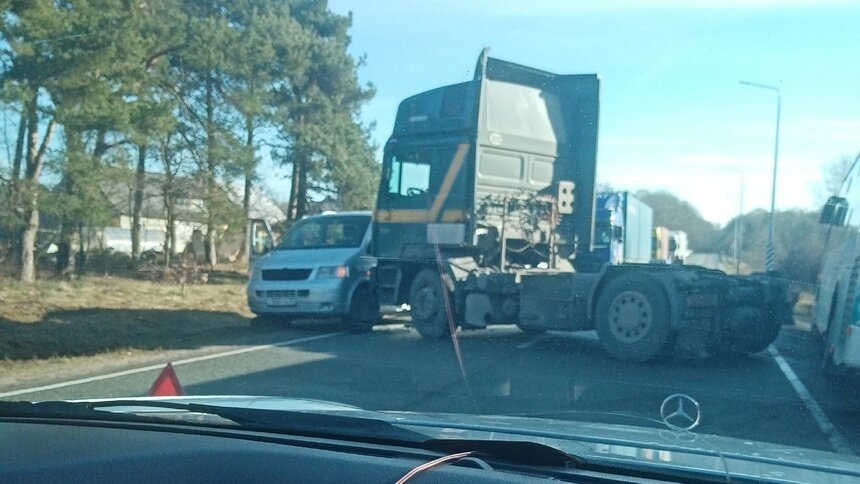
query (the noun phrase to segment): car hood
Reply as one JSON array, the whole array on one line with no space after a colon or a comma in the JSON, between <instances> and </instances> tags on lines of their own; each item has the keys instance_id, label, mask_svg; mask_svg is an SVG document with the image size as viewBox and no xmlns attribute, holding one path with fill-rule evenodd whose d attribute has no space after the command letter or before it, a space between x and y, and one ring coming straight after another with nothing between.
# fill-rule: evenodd
<instances>
[{"instance_id":1,"label":"car hood","mask_svg":"<svg viewBox=\"0 0 860 484\"><path fill-rule=\"evenodd\" d=\"M351 248L331 248L309 249L295 249L273 250L264 256L258 259L254 266L261 269L292 267L299 267L310 268L324 266L333 266L346 264L350 258L356 255L360 249L355 247Z\"/></svg>"},{"instance_id":2,"label":"car hood","mask_svg":"<svg viewBox=\"0 0 860 484\"><path fill-rule=\"evenodd\" d=\"M825 474L828 482L856 482L860 477L860 460L855 456L712 435L623 425L537 418L440 413L426 413L391 411L367 411L353 406L332 402L297 398L233 396L195 396L191 397L146 397L132 400L203 404L239 408L345 414L384 420L437 439L492 440L528 441L551 446L596 462L621 465L648 466L689 470L693 469L719 477L731 476L785 482L822 482ZM135 413L158 412L153 407L129 407L126 411ZM89 402L110 401L115 399L102 399Z\"/></svg>"}]
</instances>

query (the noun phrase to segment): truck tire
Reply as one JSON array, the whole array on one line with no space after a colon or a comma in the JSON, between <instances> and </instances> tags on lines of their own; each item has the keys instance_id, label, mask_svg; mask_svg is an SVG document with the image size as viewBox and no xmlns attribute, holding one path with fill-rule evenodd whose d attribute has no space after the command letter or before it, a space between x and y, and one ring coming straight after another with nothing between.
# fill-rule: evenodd
<instances>
[{"instance_id":1,"label":"truck tire","mask_svg":"<svg viewBox=\"0 0 860 484\"><path fill-rule=\"evenodd\" d=\"M658 283L651 278L641 274L625 274L609 282L599 295L595 317L599 341L608 354L619 360L635 362L643 362L651 359L662 352L670 338L669 304Z\"/></svg>"},{"instance_id":2,"label":"truck tire","mask_svg":"<svg viewBox=\"0 0 860 484\"><path fill-rule=\"evenodd\" d=\"M343 322L349 332L357 333L368 332L372 330L373 326L379 319L379 307L374 293L368 284L363 284L355 289L350 301L350 306L347 315L343 318Z\"/></svg>"},{"instance_id":3,"label":"truck tire","mask_svg":"<svg viewBox=\"0 0 860 484\"><path fill-rule=\"evenodd\" d=\"M768 348L777 338L781 329L781 324L771 323L764 332L757 337L747 342L743 346L743 351L745 355L753 355L761 352Z\"/></svg>"},{"instance_id":4,"label":"truck tire","mask_svg":"<svg viewBox=\"0 0 860 484\"><path fill-rule=\"evenodd\" d=\"M839 382L847 375L847 369L843 366L837 365L833 358L833 352L829 350L831 343L831 337L836 338L838 334L831 334L831 329L834 323L833 320L833 315L831 313L830 322L823 335L823 351L821 363L822 372L827 379L835 382Z\"/></svg>"},{"instance_id":5,"label":"truck tire","mask_svg":"<svg viewBox=\"0 0 860 484\"><path fill-rule=\"evenodd\" d=\"M440 339L450 334L450 326L447 317L446 299L450 303L453 299L450 295L446 298L443 292L448 290L443 287L438 271L429 269L421 269L411 283L409 294L410 314L413 326L423 338L434 339Z\"/></svg>"}]
</instances>

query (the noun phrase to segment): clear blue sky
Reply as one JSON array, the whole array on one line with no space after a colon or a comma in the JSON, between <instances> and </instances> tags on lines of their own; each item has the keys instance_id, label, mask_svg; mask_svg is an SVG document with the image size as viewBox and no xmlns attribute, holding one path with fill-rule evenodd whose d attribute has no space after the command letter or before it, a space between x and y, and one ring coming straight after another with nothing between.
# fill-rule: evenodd
<instances>
[{"instance_id":1,"label":"clear blue sky","mask_svg":"<svg viewBox=\"0 0 860 484\"><path fill-rule=\"evenodd\" d=\"M815 195L823 164L860 151L860 5L856 2L816 2L767 0L691 1L662 0L644 8L643 2L455 0L392 1L330 0L330 8L337 13L353 12L352 54L367 56L360 78L377 86L377 96L363 109L363 120L376 122L374 140L381 146L389 136L398 102L407 96L439 86L470 79L480 49L489 45L492 56L560 73L597 73L603 78L598 178L618 189L667 189L690 201L709 219L723 224L737 212L740 170L746 181L745 210L769 206L771 168L775 122L775 94L738 85L741 79L779 85L783 102L777 208L814 208L819 202Z\"/></svg>"}]
</instances>

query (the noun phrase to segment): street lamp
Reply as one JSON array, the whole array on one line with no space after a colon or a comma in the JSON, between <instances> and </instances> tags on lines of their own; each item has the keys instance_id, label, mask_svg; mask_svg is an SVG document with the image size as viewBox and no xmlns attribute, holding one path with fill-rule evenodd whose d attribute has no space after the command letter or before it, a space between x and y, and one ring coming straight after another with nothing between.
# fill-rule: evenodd
<instances>
[{"instance_id":1,"label":"street lamp","mask_svg":"<svg viewBox=\"0 0 860 484\"><path fill-rule=\"evenodd\" d=\"M771 272L774 268L774 251L773 240L775 209L775 197L778 157L780 121L781 101L781 94L778 87L764 84L751 82L741 80L740 84L751 87L768 90L776 93L777 97L776 116L776 130L774 147L771 198L771 203L769 223L768 242L765 261L766 271Z\"/></svg>"}]
</instances>

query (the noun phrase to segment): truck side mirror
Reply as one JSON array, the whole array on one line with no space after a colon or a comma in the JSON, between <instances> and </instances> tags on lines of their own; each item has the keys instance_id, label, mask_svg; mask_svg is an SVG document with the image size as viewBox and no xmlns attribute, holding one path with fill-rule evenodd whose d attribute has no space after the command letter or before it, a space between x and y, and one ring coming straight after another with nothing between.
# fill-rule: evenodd
<instances>
[{"instance_id":1,"label":"truck side mirror","mask_svg":"<svg viewBox=\"0 0 860 484\"><path fill-rule=\"evenodd\" d=\"M844 198L836 196L829 197L822 210L819 220L821 224L840 226L844 225L848 207L847 200Z\"/></svg>"},{"instance_id":2,"label":"truck side mirror","mask_svg":"<svg viewBox=\"0 0 860 484\"><path fill-rule=\"evenodd\" d=\"M612 228L612 238L620 242L623 240L623 228L619 226L615 226L613 227Z\"/></svg>"}]
</instances>

